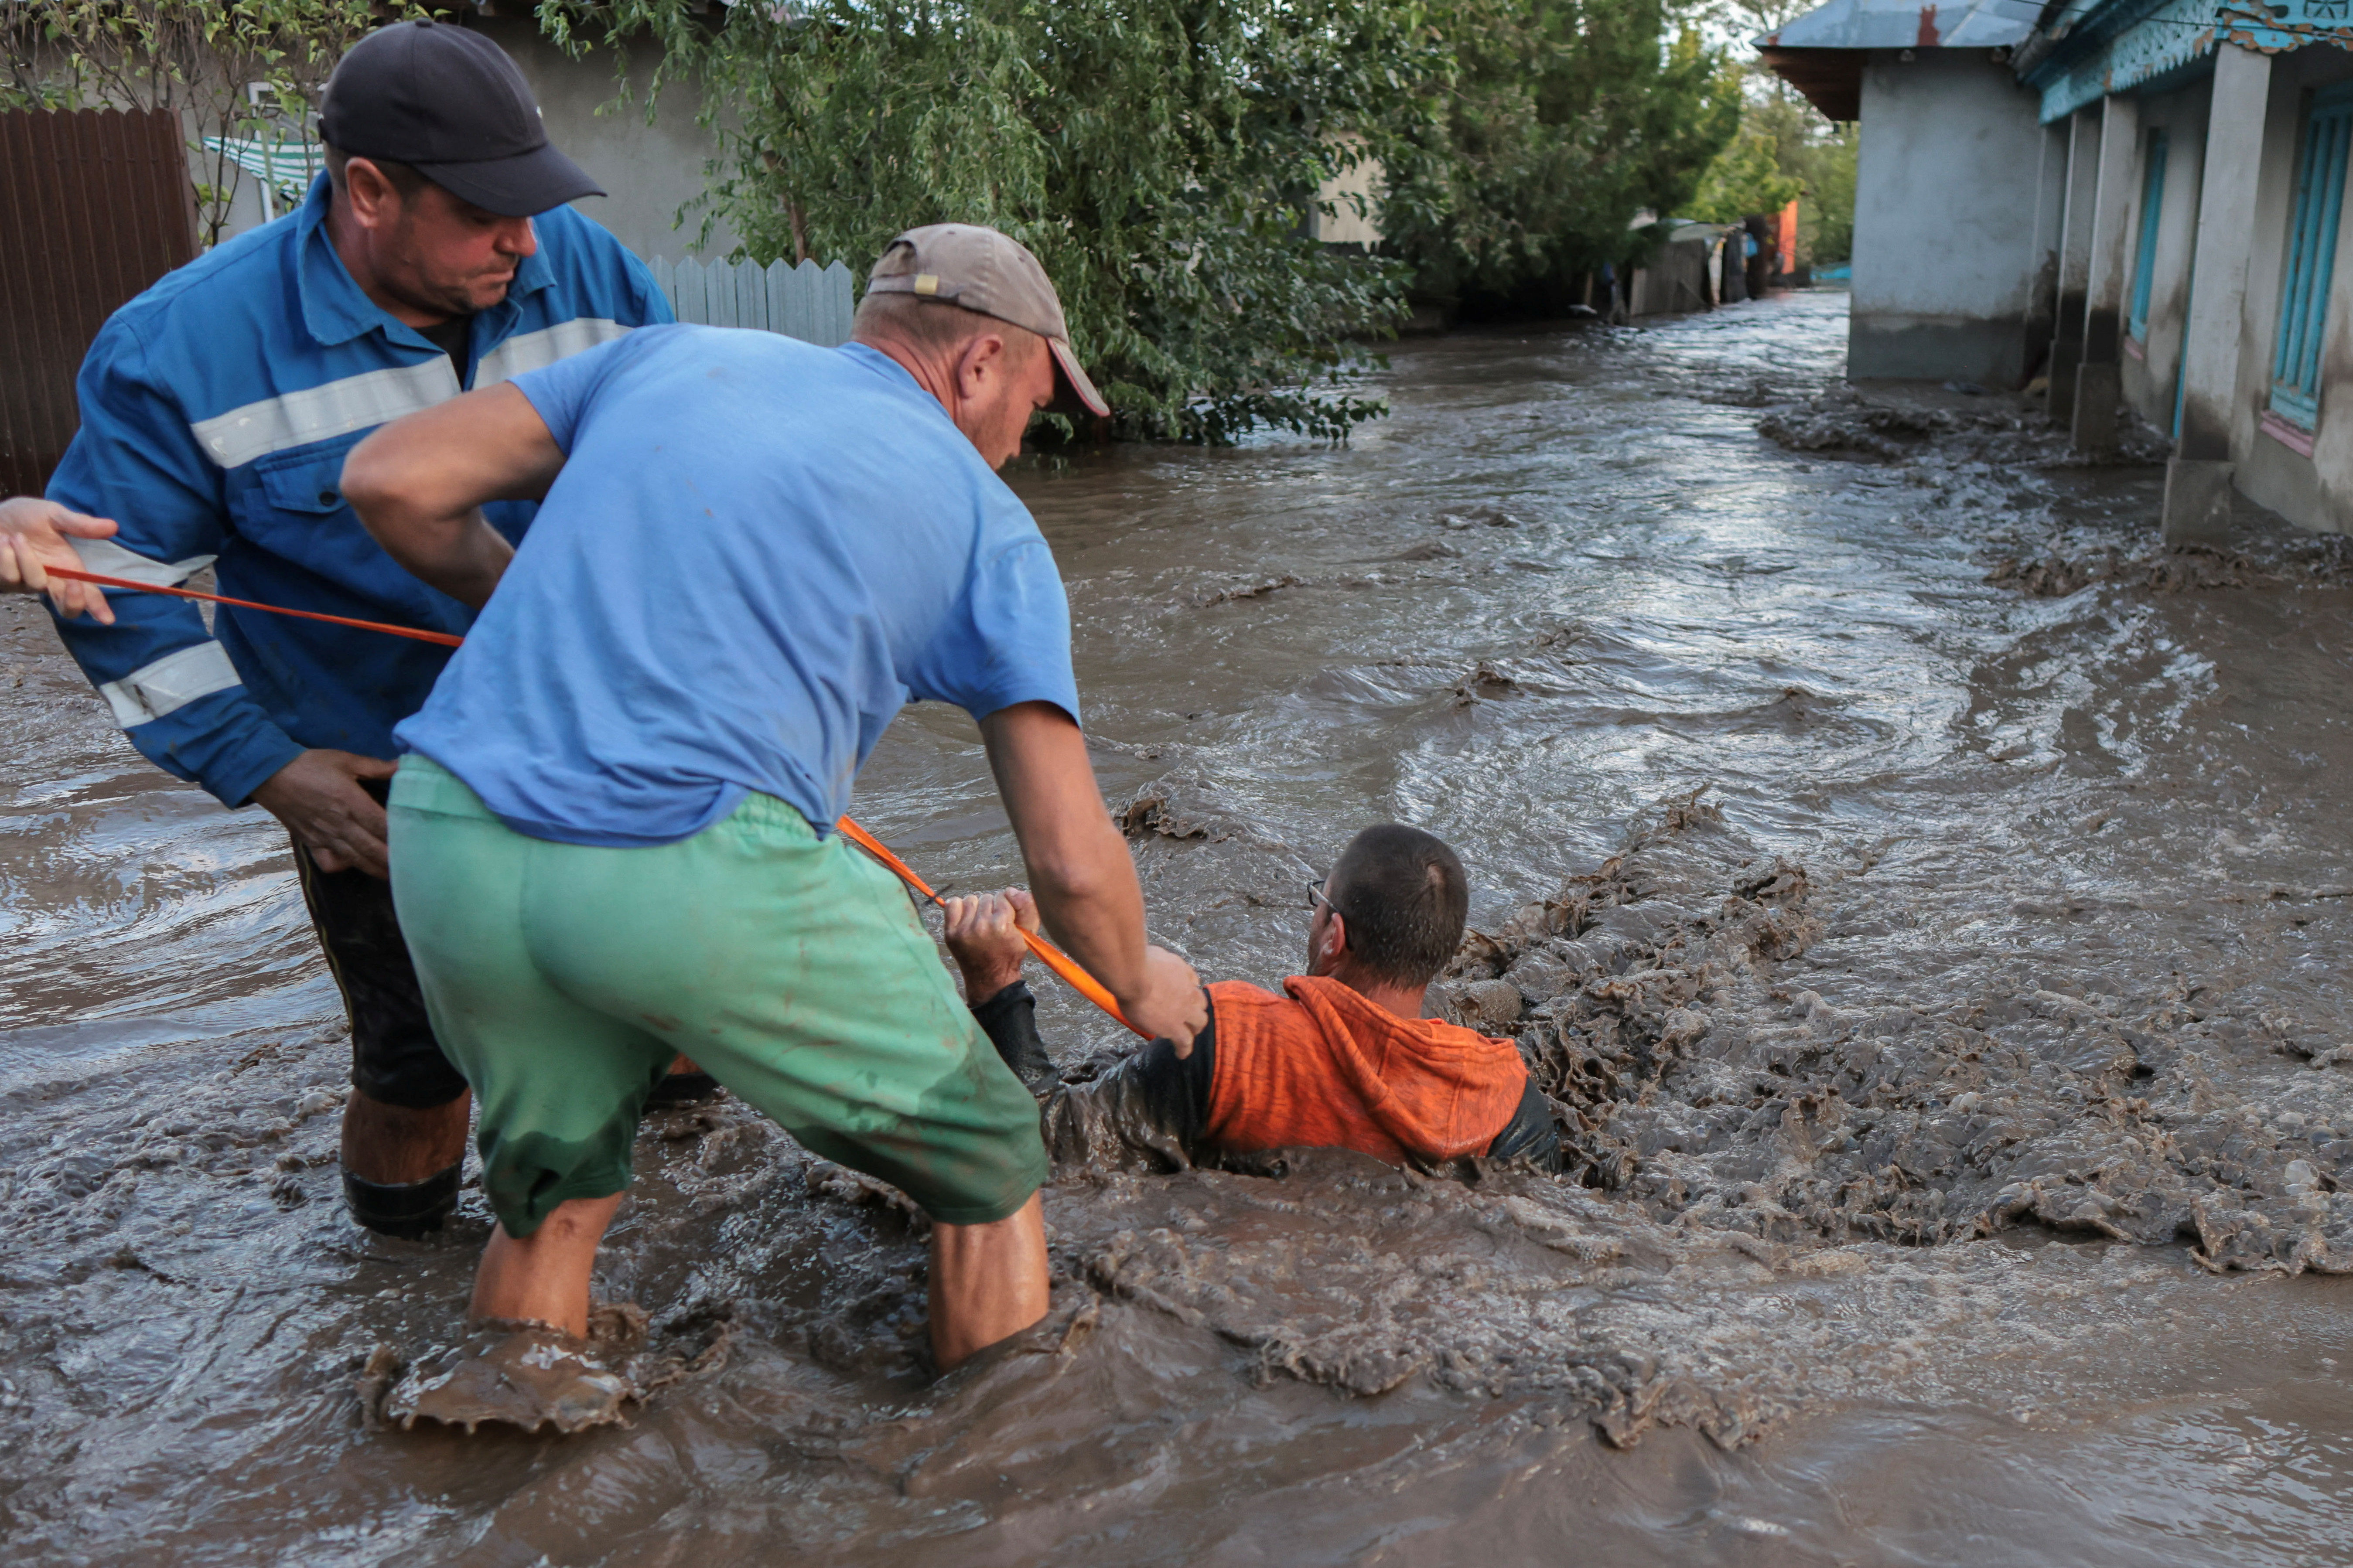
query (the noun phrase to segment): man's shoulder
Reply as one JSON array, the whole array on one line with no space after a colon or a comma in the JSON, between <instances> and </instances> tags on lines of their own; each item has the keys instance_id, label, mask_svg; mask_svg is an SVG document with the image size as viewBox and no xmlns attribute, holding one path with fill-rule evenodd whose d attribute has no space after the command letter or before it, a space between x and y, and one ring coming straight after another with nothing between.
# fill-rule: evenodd
<instances>
[{"instance_id":1,"label":"man's shoulder","mask_svg":"<svg viewBox=\"0 0 2353 1568\"><path fill-rule=\"evenodd\" d=\"M1206 987L1214 1006L1229 1007L1239 1011L1268 1007L1295 1007L1299 1005L1289 996L1271 992L1248 982L1239 981L1210 982Z\"/></svg>"},{"instance_id":2,"label":"man's shoulder","mask_svg":"<svg viewBox=\"0 0 2353 1568\"><path fill-rule=\"evenodd\" d=\"M536 216L533 220L534 232L543 244L553 237L561 246L585 256L611 254L632 255L609 230L593 218L568 205L561 205Z\"/></svg>"},{"instance_id":3,"label":"man's shoulder","mask_svg":"<svg viewBox=\"0 0 2353 1568\"><path fill-rule=\"evenodd\" d=\"M1467 1050L1508 1050L1517 1054L1517 1044L1508 1037L1488 1036L1480 1031L1441 1017L1430 1016L1418 1021L1433 1043Z\"/></svg>"},{"instance_id":4,"label":"man's shoulder","mask_svg":"<svg viewBox=\"0 0 2353 1568\"><path fill-rule=\"evenodd\" d=\"M830 454L863 458L870 473L890 475L893 489L995 477L929 393L923 392L901 368L855 342L828 347L763 330L695 327L691 352L737 362L764 374L776 372L763 390L796 410L804 429Z\"/></svg>"},{"instance_id":5,"label":"man's shoulder","mask_svg":"<svg viewBox=\"0 0 2353 1568\"><path fill-rule=\"evenodd\" d=\"M1454 1060L1508 1059L1514 1065L1522 1061L1517 1043L1511 1037L1488 1035L1442 1017L1428 1016L1410 1021L1412 1030L1419 1035L1422 1050Z\"/></svg>"},{"instance_id":6,"label":"man's shoulder","mask_svg":"<svg viewBox=\"0 0 2353 1568\"><path fill-rule=\"evenodd\" d=\"M839 405L839 386L829 391L819 383L835 356L807 342L764 331L664 321L647 325L626 334L626 347L613 350L633 367L612 385L621 391L647 390L669 398L681 393L674 377L691 372L696 382L691 395L736 402L775 392L828 409ZM746 385L745 375L760 378Z\"/></svg>"},{"instance_id":7,"label":"man's shoulder","mask_svg":"<svg viewBox=\"0 0 2353 1568\"><path fill-rule=\"evenodd\" d=\"M1224 980L1206 985L1221 1043L1231 1043L1237 1058L1260 1055L1263 1047L1275 1047L1303 1036L1321 1035L1321 1028L1312 1011L1288 992L1271 991L1248 982Z\"/></svg>"},{"instance_id":8,"label":"man's shoulder","mask_svg":"<svg viewBox=\"0 0 2353 1568\"><path fill-rule=\"evenodd\" d=\"M1487 1036L1441 1017L1425 1016L1415 1018L1389 1011L1339 981L1326 977L1293 976L1284 982L1286 993L1299 1005L1346 1022L1360 1033L1369 1024L1383 1032L1406 1038L1418 1038L1422 1047L1480 1057L1504 1051L1517 1056L1517 1046L1511 1038Z\"/></svg>"},{"instance_id":9,"label":"man's shoulder","mask_svg":"<svg viewBox=\"0 0 2353 1568\"><path fill-rule=\"evenodd\" d=\"M555 314L606 314L615 308L628 310L642 296L659 296L647 265L600 224L566 205L535 216L533 224L542 260L548 267L558 297L546 302Z\"/></svg>"},{"instance_id":10,"label":"man's shoulder","mask_svg":"<svg viewBox=\"0 0 2353 1568\"><path fill-rule=\"evenodd\" d=\"M878 412L859 401L860 385L838 373L839 356L807 342L762 331L687 323L657 323L628 329L577 320L529 332L524 342L590 329L576 348L595 347L604 358L582 412L617 424L636 437L653 427L699 429L707 459L772 469L801 458L831 466L873 432ZM748 445L739 436L751 428L787 430L799 439Z\"/></svg>"},{"instance_id":11,"label":"man's shoulder","mask_svg":"<svg viewBox=\"0 0 2353 1568\"><path fill-rule=\"evenodd\" d=\"M109 329L130 331L150 346L182 333L201 339L213 351L257 316L281 313L291 289L290 270L294 252L296 220L290 216L240 234L170 272L118 309L109 320Z\"/></svg>"}]
</instances>

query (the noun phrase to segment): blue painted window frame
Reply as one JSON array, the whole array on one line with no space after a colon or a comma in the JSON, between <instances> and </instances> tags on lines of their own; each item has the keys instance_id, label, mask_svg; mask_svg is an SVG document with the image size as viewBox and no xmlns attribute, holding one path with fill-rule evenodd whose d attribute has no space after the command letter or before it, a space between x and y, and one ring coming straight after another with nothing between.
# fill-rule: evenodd
<instances>
[{"instance_id":1,"label":"blue painted window frame","mask_svg":"<svg viewBox=\"0 0 2353 1568\"><path fill-rule=\"evenodd\" d=\"M2273 372L2272 411L2307 431L2316 425L2321 393L2320 368L2337 233L2346 184L2348 142L2353 142L2353 83L2341 83L2314 94L2300 149L2295 205L2291 217Z\"/></svg>"},{"instance_id":2,"label":"blue painted window frame","mask_svg":"<svg viewBox=\"0 0 2353 1568\"><path fill-rule=\"evenodd\" d=\"M2153 290L2155 260L2160 224L2169 141L2165 129L2154 129L2147 134L2137 249L2128 327L2129 335L2146 344L2148 312Z\"/></svg>"}]
</instances>

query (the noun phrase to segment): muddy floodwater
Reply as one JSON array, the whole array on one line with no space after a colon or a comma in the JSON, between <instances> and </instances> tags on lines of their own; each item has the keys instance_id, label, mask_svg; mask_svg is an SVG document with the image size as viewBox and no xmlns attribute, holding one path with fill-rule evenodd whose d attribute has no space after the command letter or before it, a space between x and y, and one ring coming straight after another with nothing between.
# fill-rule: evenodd
<instances>
[{"instance_id":1,"label":"muddy floodwater","mask_svg":"<svg viewBox=\"0 0 2353 1568\"><path fill-rule=\"evenodd\" d=\"M2345 956L2353 928L2353 591L2331 550L2254 527L2232 551L2169 557L2152 544L2162 470L2142 460L2079 467L2008 400L1932 391L1897 407L1841 394L1844 295L1777 298L1641 331L1474 331L1399 348L1380 380L1397 409L1344 449L1116 450L1018 476L1068 579L1095 762L1143 866L1155 931L1210 977L1278 983L1303 948L1303 883L1365 822L1401 817L1446 836L1472 869L1474 931L1441 992L1455 1015L1515 1036L1556 1107L1575 1175L1424 1176L1326 1152L1219 1171L1066 1167L1046 1197L1057 1284L1045 1327L940 1382L921 1366L921 1221L728 1103L650 1118L596 1292L643 1310L631 1423L565 1437L369 1423L361 1375L452 1344L488 1212L471 1191L453 1230L420 1245L370 1238L343 1216L332 1149L348 1050L277 828L258 811L229 815L141 763L21 602L0 623L0 1529L9 1563L620 1564L2304 1563L2353 1559L2353 1017ZM971 724L920 707L895 724L858 787L860 816L934 879L974 889L1017 875ZM1122 1049L1118 1030L1040 978L1043 1030L1074 1077Z\"/></svg>"}]
</instances>

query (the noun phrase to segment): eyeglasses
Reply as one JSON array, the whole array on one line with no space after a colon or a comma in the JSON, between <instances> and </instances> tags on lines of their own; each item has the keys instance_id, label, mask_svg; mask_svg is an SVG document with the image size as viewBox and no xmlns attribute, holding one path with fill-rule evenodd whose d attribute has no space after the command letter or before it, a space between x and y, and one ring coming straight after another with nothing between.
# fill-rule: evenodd
<instances>
[{"instance_id":1,"label":"eyeglasses","mask_svg":"<svg viewBox=\"0 0 2353 1568\"><path fill-rule=\"evenodd\" d=\"M1324 891L1324 887L1327 878L1310 878L1304 882L1309 897L1307 907L1312 912L1320 905L1329 905L1330 901Z\"/></svg>"}]
</instances>

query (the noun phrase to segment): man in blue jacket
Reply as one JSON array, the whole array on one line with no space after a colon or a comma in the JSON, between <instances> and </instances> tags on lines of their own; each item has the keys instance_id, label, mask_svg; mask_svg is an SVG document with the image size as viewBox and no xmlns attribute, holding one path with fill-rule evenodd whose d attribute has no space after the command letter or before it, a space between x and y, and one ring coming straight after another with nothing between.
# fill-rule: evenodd
<instances>
[{"instance_id":1,"label":"man in blue jacket","mask_svg":"<svg viewBox=\"0 0 2353 1568\"><path fill-rule=\"evenodd\" d=\"M321 122L328 165L301 208L183 267L114 314L94 342L78 381L82 426L49 486L49 500L119 525L110 538L84 527L73 543L88 571L172 585L211 565L224 594L277 605L462 634L473 612L407 574L371 541L339 493L346 453L379 424L549 364L671 315L649 273L606 231L562 204L602 190L549 142L527 85L498 47L458 26L420 19L381 28L352 48L327 86ZM142 755L234 807L259 804L290 829L307 905L351 1016L354 1066L341 1147L347 1196L355 1218L380 1232L410 1237L436 1227L455 1204L468 1127L468 1087L433 1037L386 882L385 784L395 772L393 727L422 707L450 650L376 633L225 608L207 623L187 601L110 591L109 614L59 620L63 638ZM518 539L536 508L505 500L484 509L493 528Z\"/></svg>"}]
</instances>

